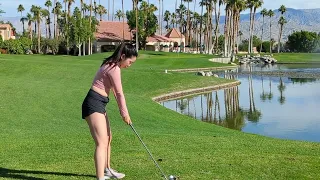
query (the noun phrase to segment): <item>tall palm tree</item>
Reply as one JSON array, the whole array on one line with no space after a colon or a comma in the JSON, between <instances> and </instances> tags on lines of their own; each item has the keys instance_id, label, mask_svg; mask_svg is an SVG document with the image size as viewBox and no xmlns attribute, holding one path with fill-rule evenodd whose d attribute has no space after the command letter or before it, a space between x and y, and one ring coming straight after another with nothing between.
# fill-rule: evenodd
<instances>
[{"instance_id":1,"label":"tall palm tree","mask_svg":"<svg viewBox=\"0 0 320 180\"><path fill-rule=\"evenodd\" d=\"M54 38L56 38L56 27L57 21L56 23L57 18L56 20L56 15L55 11L57 0L54 0L53 6L55 7L52 9L52 11L54 18L54 28L53 26L54 30Z\"/></svg>"},{"instance_id":2,"label":"tall palm tree","mask_svg":"<svg viewBox=\"0 0 320 180\"><path fill-rule=\"evenodd\" d=\"M48 17L47 21L48 27L49 38L51 39L51 30L50 23L51 25L50 11L50 7L52 7L52 3L51 0L47 0L45 3L45 6L49 9L47 9L49 14L48 14L47 18Z\"/></svg>"},{"instance_id":3,"label":"tall palm tree","mask_svg":"<svg viewBox=\"0 0 320 180\"><path fill-rule=\"evenodd\" d=\"M177 17L175 12L174 12L172 13L171 14L171 20L172 28L176 28L176 24L175 26L176 23L176 19Z\"/></svg>"},{"instance_id":4,"label":"tall palm tree","mask_svg":"<svg viewBox=\"0 0 320 180\"><path fill-rule=\"evenodd\" d=\"M187 2L188 6L188 11L187 9L188 14L187 15L187 34L186 34L188 37L188 45L190 45L190 37L191 31L190 33L191 28L190 17L190 7L189 6L190 2L194 1L192 0L184 0L182 1Z\"/></svg>"},{"instance_id":5,"label":"tall palm tree","mask_svg":"<svg viewBox=\"0 0 320 180\"><path fill-rule=\"evenodd\" d=\"M105 14L107 14L107 11L105 7L101 5L98 5L97 9L97 13L98 13L100 17L100 21L102 21L102 16Z\"/></svg>"},{"instance_id":6,"label":"tall palm tree","mask_svg":"<svg viewBox=\"0 0 320 180\"><path fill-rule=\"evenodd\" d=\"M33 35L32 30L32 26L33 18L31 14L29 13L27 13L28 25L29 38L32 40L32 33Z\"/></svg>"},{"instance_id":7,"label":"tall palm tree","mask_svg":"<svg viewBox=\"0 0 320 180\"><path fill-rule=\"evenodd\" d=\"M139 47L138 36L138 3L142 1L143 0L132 0L134 5L134 7L136 18L136 49L138 52Z\"/></svg>"},{"instance_id":8,"label":"tall palm tree","mask_svg":"<svg viewBox=\"0 0 320 180\"><path fill-rule=\"evenodd\" d=\"M120 22L120 18L124 18L124 14L121 10L117 10L115 15L119 20Z\"/></svg>"},{"instance_id":9,"label":"tall palm tree","mask_svg":"<svg viewBox=\"0 0 320 180\"><path fill-rule=\"evenodd\" d=\"M248 50L248 54L250 54L252 49L250 46L251 46L251 34L252 28L251 30L252 26L252 21L253 17L252 19L253 12L254 2L256 0L246 0L247 6L250 10L250 18L249 33L249 39Z\"/></svg>"},{"instance_id":10,"label":"tall palm tree","mask_svg":"<svg viewBox=\"0 0 320 180\"><path fill-rule=\"evenodd\" d=\"M169 23L171 15L169 11L167 9L164 14L164 21L166 21L166 25L167 24L165 28L166 28L167 31L169 28Z\"/></svg>"},{"instance_id":11,"label":"tall palm tree","mask_svg":"<svg viewBox=\"0 0 320 180\"><path fill-rule=\"evenodd\" d=\"M215 8L214 6L215 14L215 18L216 22L215 27L215 31L214 29L215 35L214 46L212 47L215 47L215 53L218 49L219 43L218 38L219 40L218 36L219 30L220 19L221 11L221 7L224 3L224 0L218 0L220 1L215 1ZM216 6L218 2L218 14L217 12L217 8Z\"/></svg>"},{"instance_id":12,"label":"tall palm tree","mask_svg":"<svg viewBox=\"0 0 320 180\"><path fill-rule=\"evenodd\" d=\"M162 21L161 14L161 0L157 0L159 1L159 16L158 14L159 24L158 26L159 30L159 34L161 35L162 24L161 26L162 23L160 22Z\"/></svg>"},{"instance_id":13,"label":"tall palm tree","mask_svg":"<svg viewBox=\"0 0 320 180\"><path fill-rule=\"evenodd\" d=\"M22 22L23 28L23 35L25 31L25 22L29 21L27 20L29 19L25 17L21 17L20 20L21 24Z\"/></svg>"},{"instance_id":14,"label":"tall palm tree","mask_svg":"<svg viewBox=\"0 0 320 180\"><path fill-rule=\"evenodd\" d=\"M108 12L110 12L110 0L108 0ZM108 13L108 22L110 19L110 13ZM107 12L107 11L106 10L106 12ZM100 18L101 18L101 17L100 16Z\"/></svg>"},{"instance_id":15,"label":"tall palm tree","mask_svg":"<svg viewBox=\"0 0 320 180\"><path fill-rule=\"evenodd\" d=\"M203 49L202 46L202 32L203 18L203 8L205 5L205 0L201 0L199 3L199 4L201 7L200 22L200 38L199 36L200 42L200 52L201 54Z\"/></svg>"},{"instance_id":16,"label":"tall palm tree","mask_svg":"<svg viewBox=\"0 0 320 180\"><path fill-rule=\"evenodd\" d=\"M49 20L50 12L46 9L41 9L41 18L47 20L45 21L46 29L46 37L47 39L49 35L48 34L48 30Z\"/></svg>"},{"instance_id":17,"label":"tall palm tree","mask_svg":"<svg viewBox=\"0 0 320 180\"><path fill-rule=\"evenodd\" d=\"M283 29L284 24L288 23L287 22L287 20L282 16L281 16L278 22L279 25L280 23L280 33L278 41L278 53L280 53L280 51L281 41L280 43L281 40Z\"/></svg>"},{"instance_id":18,"label":"tall palm tree","mask_svg":"<svg viewBox=\"0 0 320 180\"><path fill-rule=\"evenodd\" d=\"M262 6L263 2L263 0L254 0L253 5L253 14L252 18L251 31L251 35L250 33L251 39L250 37L251 43L250 41L251 46L250 44L251 49L251 53L253 53L253 34L254 26L255 18L256 10Z\"/></svg>"},{"instance_id":19,"label":"tall palm tree","mask_svg":"<svg viewBox=\"0 0 320 180\"><path fill-rule=\"evenodd\" d=\"M41 51L40 43L41 35L40 26L41 20L41 16L42 12L41 11L41 7L39 6L32 6L31 8L31 12L33 12L34 16L34 18L37 22L38 43L38 51L36 52L40 53Z\"/></svg>"},{"instance_id":20,"label":"tall palm tree","mask_svg":"<svg viewBox=\"0 0 320 180\"><path fill-rule=\"evenodd\" d=\"M264 22L265 16L269 15L268 14L268 10L265 8L259 13L262 15L263 19L262 27L261 40L263 43L263 38L264 26ZM262 51L262 42L260 45L260 55Z\"/></svg>"},{"instance_id":21,"label":"tall palm tree","mask_svg":"<svg viewBox=\"0 0 320 180\"><path fill-rule=\"evenodd\" d=\"M59 26L58 22L57 22L60 17L62 13L62 5L58 0L58 3L57 1L53 10L56 17L55 24L56 22L55 27L55 31L54 35L55 33L55 38L57 39L59 35L59 30L58 26Z\"/></svg>"},{"instance_id":22,"label":"tall palm tree","mask_svg":"<svg viewBox=\"0 0 320 180\"><path fill-rule=\"evenodd\" d=\"M91 32L92 27L91 29L92 25L92 16L93 6L93 2L94 1L90 0L90 10L89 25L89 29ZM89 46L88 51L88 55L91 55L92 53L92 45L91 38L89 35L88 46Z\"/></svg>"},{"instance_id":23,"label":"tall palm tree","mask_svg":"<svg viewBox=\"0 0 320 180\"><path fill-rule=\"evenodd\" d=\"M22 12L26 10L25 9L22 4L20 4L17 9L17 11L21 13L21 17L20 22L23 24L23 34L25 32L24 25L24 21L21 21L21 20L23 17L22 16Z\"/></svg>"},{"instance_id":24,"label":"tall palm tree","mask_svg":"<svg viewBox=\"0 0 320 180\"><path fill-rule=\"evenodd\" d=\"M281 42L282 33L284 24L288 23L287 22L285 18L284 19L283 15L286 11L286 7L284 5L280 5L282 6L277 10L281 13L281 16L278 22L278 24L280 24L279 38L278 41L278 53L280 53L280 48L281 44L280 40Z\"/></svg>"},{"instance_id":25,"label":"tall palm tree","mask_svg":"<svg viewBox=\"0 0 320 180\"><path fill-rule=\"evenodd\" d=\"M270 52L272 55L272 45L273 47L272 40L272 17L274 16L274 12L270 9L268 12L268 16L270 17Z\"/></svg>"}]
</instances>

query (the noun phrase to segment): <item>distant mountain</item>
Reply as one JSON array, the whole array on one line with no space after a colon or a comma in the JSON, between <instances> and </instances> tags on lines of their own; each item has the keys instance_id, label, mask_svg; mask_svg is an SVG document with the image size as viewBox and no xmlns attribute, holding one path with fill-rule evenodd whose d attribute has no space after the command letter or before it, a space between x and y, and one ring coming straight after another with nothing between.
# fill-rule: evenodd
<instances>
[{"instance_id":1,"label":"distant mountain","mask_svg":"<svg viewBox=\"0 0 320 180\"><path fill-rule=\"evenodd\" d=\"M283 36L282 41L286 41L288 35L295 31L305 30L310 31L316 32L320 32L320 9L297 9L287 8L287 12L284 15L288 23L284 27ZM240 29L243 33L242 39L248 38L249 31L249 27L250 15L248 14L241 14L240 21ZM274 10L275 16L272 17L272 37L277 41L279 33L279 26L278 21L280 17L278 10ZM22 25L20 21L20 17L0 17L0 21L10 21L16 28L18 32L22 32ZM260 39L261 33L262 21L262 17L259 11L256 15L255 22L254 35L257 35ZM265 16L264 30L264 34L263 39L268 41L270 33L269 28L270 18ZM225 16L221 16L220 23L220 32L224 33L223 32L224 26ZM41 27L42 34L45 35L45 26L42 22ZM27 22L24 27L27 28ZM52 29L54 24L51 24ZM165 27L165 21L164 24Z\"/></svg>"},{"instance_id":2,"label":"distant mountain","mask_svg":"<svg viewBox=\"0 0 320 180\"><path fill-rule=\"evenodd\" d=\"M282 41L287 41L287 36L296 31L306 30L307 31L320 32L320 9L297 9L287 8L287 12L283 15L288 22L284 27ZM250 14L241 14L240 21L240 30L244 33L242 40L248 38L249 30L250 18ZM272 36L277 42L279 33L279 27L278 21L281 15L279 11L274 9L275 16L272 17ZM262 14L261 16L259 11L256 15L255 20L254 35L257 35L260 39L261 35L261 31L263 22ZM268 41L270 34L270 27L269 29L270 22L270 18L266 15L264 25L264 32L263 39ZM222 23L220 27L220 32L223 32L223 28L225 17L222 15L220 23Z\"/></svg>"}]
</instances>

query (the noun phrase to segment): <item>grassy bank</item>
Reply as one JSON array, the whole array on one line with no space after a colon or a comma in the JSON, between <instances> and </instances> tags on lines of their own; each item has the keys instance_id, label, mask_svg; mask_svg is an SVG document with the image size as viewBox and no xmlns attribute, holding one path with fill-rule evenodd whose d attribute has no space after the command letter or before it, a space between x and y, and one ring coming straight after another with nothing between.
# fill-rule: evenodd
<instances>
[{"instance_id":1,"label":"grassy bank","mask_svg":"<svg viewBox=\"0 0 320 180\"><path fill-rule=\"evenodd\" d=\"M151 100L154 96L169 92L191 88L210 86L231 81L210 77L194 76L194 73L163 73L165 69L192 68L219 66L225 66L206 61L211 56L168 53L149 53L145 52L131 68L122 71L123 84L130 114L136 128L156 158L167 174L179 175L182 180L208 179L320 179L320 143L314 143L274 139L240 132L201 122L167 109ZM0 110L1 118L0 125L1 129L0 138L0 178L31 179L94 179L93 153L94 147L87 125L81 118L81 103L87 92L97 69L106 53L87 57L47 56L22 56L0 55ZM111 102L107 105L113 133L112 167L127 174L127 180L148 179L161 179L157 170L140 143L129 127L122 122L115 100L111 96Z\"/></svg>"},{"instance_id":2,"label":"grassy bank","mask_svg":"<svg viewBox=\"0 0 320 180\"><path fill-rule=\"evenodd\" d=\"M320 63L320 53L282 53L278 54L276 53L272 55L274 55L274 58L278 60L278 63Z\"/></svg>"}]
</instances>

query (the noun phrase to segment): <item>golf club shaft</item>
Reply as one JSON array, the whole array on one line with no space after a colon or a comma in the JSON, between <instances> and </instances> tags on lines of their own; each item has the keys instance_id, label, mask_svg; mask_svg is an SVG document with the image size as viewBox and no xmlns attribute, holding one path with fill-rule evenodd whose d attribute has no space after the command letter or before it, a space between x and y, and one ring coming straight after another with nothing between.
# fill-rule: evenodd
<instances>
[{"instance_id":1,"label":"golf club shaft","mask_svg":"<svg viewBox=\"0 0 320 180\"><path fill-rule=\"evenodd\" d=\"M154 163L155 163L157 167L160 171L161 172L163 177L167 180L168 180L166 176L162 170L153 157L151 153L145 144L140 137L135 129L131 123L130 126L135 133L139 139L140 141L143 145L152 159Z\"/></svg>"}]
</instances>

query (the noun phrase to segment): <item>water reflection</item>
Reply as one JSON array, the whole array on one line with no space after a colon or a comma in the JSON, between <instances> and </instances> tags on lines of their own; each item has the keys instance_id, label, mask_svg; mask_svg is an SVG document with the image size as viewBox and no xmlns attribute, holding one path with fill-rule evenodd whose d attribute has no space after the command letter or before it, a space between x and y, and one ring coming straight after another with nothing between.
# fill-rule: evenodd
<instances>
[{"instance_id":1,"label":"water reflection","mask_svg":"<svg viewBox=\"0 0 320 180\"><path fill-rule=\"evenodd\" d=\"M182 114L187 115L199 120L225 127L252 133L260 134L268 136L281 138L307 140L320 142L320 119L316 113L320 104L320 82L318 79L304 78L270 77L261 75L243 74L239 75L225 73L222 74L224 78L231 79L236 79L241 81L241 85L226 89L202 94L179 99L162 102L162 105L178 112ZM251 71L260 70L261 67L248 67L242 67L242 70ZM277 68L285 68L277 66Z\"/></svg>"}]
</instances>

